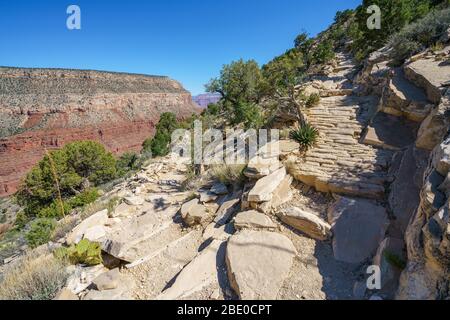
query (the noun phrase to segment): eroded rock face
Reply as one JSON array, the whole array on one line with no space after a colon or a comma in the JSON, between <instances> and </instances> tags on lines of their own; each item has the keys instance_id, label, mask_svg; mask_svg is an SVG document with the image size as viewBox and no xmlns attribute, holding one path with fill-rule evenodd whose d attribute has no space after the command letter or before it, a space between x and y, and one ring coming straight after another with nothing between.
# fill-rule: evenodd
<instances>
[{"instance_id":1,"label":"eroded rock face","mask_svg":"<svg viewBox=\"0 0 450 320\"><path fill-rule=\"evenodd\" d=\"M139 151L144 140L153 134L161 112L173 112L180 118L185 118L198 110L192 101L189 93L177 82L166 77L162 77L91 71L40 69L0 68L0 156L2 163L0 170L0 196L10 195L16 191L19 181L43 155L45 149L60 148L70 142L80 140L95 140L105 145L107 149L116 154L132 151Z\"/></svg>"},{"instance_id":2,"label":"eroded rock face","mask_svg":"<svg viewBox=\"0 0 450 320\"><path fill-rule=\"evenodd\" d=\"M288 276L296 251L294 246L291 241L285 236L277 233L265 231L255 231L245 230L230 238L227 245L226 260L229 280L232 287L241 299L246 300L272 300L276 298L285 278Z\"/></svg>"}]
</instances>

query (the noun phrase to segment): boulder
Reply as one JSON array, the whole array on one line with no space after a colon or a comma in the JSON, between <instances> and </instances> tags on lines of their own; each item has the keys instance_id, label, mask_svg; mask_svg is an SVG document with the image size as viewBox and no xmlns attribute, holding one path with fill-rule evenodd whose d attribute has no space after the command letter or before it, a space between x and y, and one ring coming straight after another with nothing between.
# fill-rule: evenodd
<instances>
[{"instance_id":1,"label":"boulder","mask_svg":"<svg viewBox=\"0 0 450 320\"><path fill-rule=\"evenodd\" d=\"M111 270L102 274L93 280L93 284L96 286L97 290L101 291L115 289L118 287L121 280L121 276L120 272L118 268Z\"/></svg>"},{"instance_id":2,"label":"boulder","mask_svg":"<svg viewBox=\"0 0 450 320\"><path fill-rule=\"evenodd\" d=\"M197 199L193 199L185 203L181 206L181 208L180 212L182 217L187 215L190 209L195 205L199 204L199 200Z\"/></svg>"},{"instance_id":3,"label":"boulder","mask_svg":"<svg viewBox=\"0 0 450 320\"><path fill-rule=\"evenodd\" d=\"M243 230L229 239L227 247L226 260L229 280L232 287L241 300L272 300L276 299L279 291L290 271L296 251L294 246L291 241L285 236L274 232L262 231Z\"/></svg>"},{"instance_id":4,"label":"boulder","mask_svg":"<svg viewBox=\"0 0 450 320\"><path fill-rule=\"evenodd\" d=\"M259 180L258 181L248 195L248 201L253 202L266 202L272 200L275 191L283 181L286 176L286 170L284 167Z\"/></svg>"},{"instance_id":5,"label":"boulder","mask_svg":"<svg viewBox=\"0 0 450 320\"><path fill-rule=\"evenodd\" d=\"M84 235L90 228L98 226L102 226L106 224L108 220L108 210L104 210L94 214L86 219L74 228L71 233L67 236L66 241L69 245L75 244L82 240Z\"/></svg>"},{"instance_id":6,"label":"boulder","mask_svg":"<svg viewBox=\"0 0 450 320\"><path fill-rule=\"evenodd\" d=\"M334 205L330 206L328 213L328 218L329 222L332 227L333 239L333 249L335 259L341 261L349 263L360 263L373 256L380 243L384 238L389 222L385 208L369 200L341 197Z\"/></svg>"},{"instance_id":7,"label":"boulder","mask_svg":"<svg viewBox=\"0 0 450 320\"><path fill-rule=\"evenodd\" d=\"M217 182L216 184L215 182L210 190L210 192L211 192L217 195L224 195L228 194L228 189L223 183Z\"/></svg>"},{"instance_id":8,"label":"boulder","mask_svg":"<svg viewBox=\"0 0 450 320\"><path fill-rule=\"evenodd\" d=\"M210 215L207 209L204 205L200 204L193 204L189 209L184 215L182 215L183 220L187 225L191 227L199 224L203 224L207 219Z\"/></svg>"},{"instance_id":9,"label":"boulder","mask_svg":"<svg viewBox=\"0 0 450 320\"><path fill-rule=\"evenodd\" d=\"M450 111L450 90L447 90L446 94L442 98L441 102L438 107L434 109L422 123L417 136L416 145L419 148L429 150L433 150L436 146L440 144L446 135L448 131L450 124L450 119L449 115Z\"/></svg>"},{"instance_id":10,"label":"boulder","mask_svg":"<svg viewBox=\"0 0 450 320\"><path fill-rule=\"evenodd\" d=\"M234 219L234 226L237 230L246 229L264 229L273 230L277 228L277 224L272 221L267 215L260 213L254 210L243 212L236 215Z\"/></svg>"},{"instance_id":11,"label":"boulder","mask_svg":"<svg viewBox=\"0 0 450 320\"><path fill-rule=\"evenodd\" d=\"M292 180L293 182L293 176L287 175L273 193L272 199L269 201L261 203L251 203L250 206L267 214L271 213L283 204L288 202L292 199L293 195L291 188Z\"/></svg>"},{"instance_id":12,"label":"boulder","mask_svg":"<svg viewBox=\"0 0 450 320\"><path fill-rule=\"evenodd\" d=\"M296 207L291 207L277 212L277 215L281 221L294 228L304 233L314 239L319 240L327 240L331 235L331 231L330 233L331 226L326 222L317 216L311 213L302 210Z\"/></svg>"}]
</instances>

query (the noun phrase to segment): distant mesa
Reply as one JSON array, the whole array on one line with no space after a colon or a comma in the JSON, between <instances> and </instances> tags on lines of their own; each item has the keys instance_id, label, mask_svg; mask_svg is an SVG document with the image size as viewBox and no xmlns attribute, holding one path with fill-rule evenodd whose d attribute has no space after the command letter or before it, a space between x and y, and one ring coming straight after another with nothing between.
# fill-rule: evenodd
<instances>
[{"instance_id":1,"label":"distant mesa","mask_svg":"<svg viewBox=\"0 0 450 320\"><path fill-rule=\"evenodd\" d=\"M221 99L221 95L219 94L208 93L204 94L201 94L193 97L193 101L199 106L202 108L206 108L210 104L216 103Z\"/></svg>"},{"instance_id":2,"label":"distant mesa","mask_svg":"<svg viewBox=\"0 0 450 320\"><path fill-rule=\"evenodd\" d=\"M143 141L152 135L162 113L167 112L174 112L179 119L184 119L201 110L192 100L191 94L183 88L180 83L167 77L85 70L59 69L36 69L0 67L0 157L1 161L0 172L0 196L10 195L16 191L21 179L42 157L45 149L55 149L75 140L93 140L101 143L115 154L140 151Z\"/></svg>"}]
</instances>

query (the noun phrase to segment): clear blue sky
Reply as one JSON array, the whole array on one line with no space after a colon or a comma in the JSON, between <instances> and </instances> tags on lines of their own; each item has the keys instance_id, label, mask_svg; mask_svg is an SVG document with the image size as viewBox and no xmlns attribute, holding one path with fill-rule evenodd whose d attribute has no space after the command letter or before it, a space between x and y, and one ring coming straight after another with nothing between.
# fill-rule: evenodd
<instances>
[{"instance_id":1,"label":"clear blue sky","mask_svg":"<svg viewBox=\"0 0 450 320\"><path fill-rule=\"evenodd\" d=\"M201 93L209 79L218 75L222 65L240 58L248 59L252 58L262 64L291 47L295 36L303 30L313 35L325 29L332 21L336 11L356 7L362 0L171 0L71 0L1 0L0 5L0 65L20 67L52 67L101 70L166 75L179 81L194 94ZM71 4L79 5L82 13L82 30L69 31L66 27L66 9Z\"/></svg>"}]
</instances>

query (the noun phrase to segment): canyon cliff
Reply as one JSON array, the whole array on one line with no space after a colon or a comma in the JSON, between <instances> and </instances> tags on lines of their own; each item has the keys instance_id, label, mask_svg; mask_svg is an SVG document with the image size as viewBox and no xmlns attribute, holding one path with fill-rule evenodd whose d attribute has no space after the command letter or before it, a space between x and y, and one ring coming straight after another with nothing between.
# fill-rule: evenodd
<instances>
[{"instance_id":1,"label":"canyon cliff","mask_svg":"<svg viewBox=\"0 0 450 320\"><path fill-rule=\"evenodd\" d=\"M193 102L190 93L183 88L181 84L166 77L79 70L8 68L1 67L0 75L0 196L8 196L16 191L21 179L41 158L46 149L59 148L70 142L78 140L94 140L103 144L112 152L118 155L128 152L140 152L143 141L153 134L161 113L173 111L180 119L188 117L199 110Z\"/></svg>"}]
</instances>

